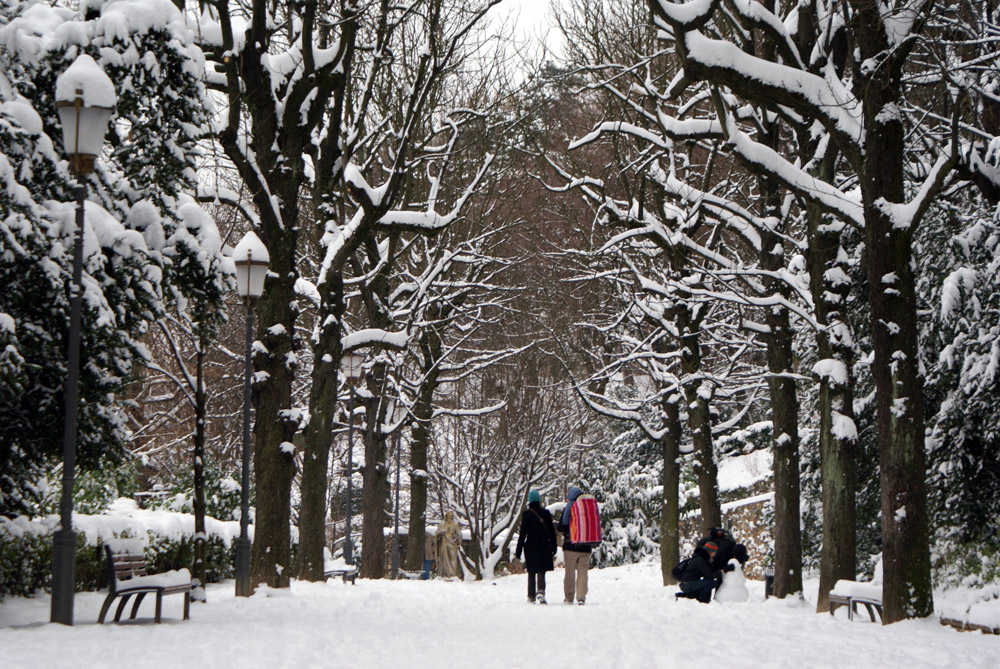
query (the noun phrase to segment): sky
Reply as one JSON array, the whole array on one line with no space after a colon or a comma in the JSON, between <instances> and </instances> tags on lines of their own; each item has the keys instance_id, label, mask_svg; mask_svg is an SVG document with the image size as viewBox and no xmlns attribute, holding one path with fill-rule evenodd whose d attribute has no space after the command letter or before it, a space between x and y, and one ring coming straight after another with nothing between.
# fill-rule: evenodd
<instances>
[{"instance_id":1,"label":"sky","mask_svg":"<svg viewBox=\"0 0 1000 669\"><path fill-rule=\"evenodd\" d=\"M550 15L552 0L505 0L495 9L497 18L511 16L516 22L517 38L526 40L545 36L549 48L557 51L561 49L560 45L561 41L551 25Z\"/></svg>"}]
</instances>

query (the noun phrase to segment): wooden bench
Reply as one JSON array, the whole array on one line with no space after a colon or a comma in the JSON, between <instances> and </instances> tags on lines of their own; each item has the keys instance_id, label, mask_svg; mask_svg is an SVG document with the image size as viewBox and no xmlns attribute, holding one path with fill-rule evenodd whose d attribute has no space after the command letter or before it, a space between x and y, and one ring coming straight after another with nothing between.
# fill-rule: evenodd
<instances>
[{"instance_id":1,"label":"wooden bench","mask_svg":"<svg viewBox=\"0 0 1000 669\"><path fill-rule=\"evenodd\" d=\"M355 582L358 576L358 571L355 569L332 569L324 572L324 578L328 578L336 576L340 576L345 584L349 581L353 585L357 584Z\"/></svg>"},{"instance_id":2,"label":"wooden bench","mask_svg":"<svg viewBox=\"0 0 1000 669\"><path fill-rule=\"evenodd\" d=\"M848 619L853 621L859 604L865 607L872 622L876 622L875 610L878 612L878 622L882 621L882 587L880 583L863 583L846 580L838 580L833 590L830 591L829 598L830 612L832 616L836 608L840 606L848 606Z\"/></svg>"},{"instance_id":3,"label":"wooden bench","mask_svg":"<svg viewBox=\"0 0 1000 669\"><path fill-rule=\"evenodd\" d=\"M421 571L413 571L399 570L398 573L400 579L407 580L423 580L425 576L425 572Z\"/></svg>"},{"instance_id":4,"label":"wooden bench","mask_svg":"<svg viewBox=\"0 0 1000 669\"><path fill-rule=\"evenodd\" d=\"M105 544L108 568L109 593L104 602L97 623L102 624L113 601L117 598L121 598L113 622L119 622L129 599L134 595L136 596L129 619L135 619L140 605L147 594L155 594L155 623L161 623L162 598L166 595L183 594L183 619L188 620L192 585L190 573L187 569L152 575L147 573L145 560L140 549L117 547L113 549L111 545Z\"/></svg>"}]
</instances>

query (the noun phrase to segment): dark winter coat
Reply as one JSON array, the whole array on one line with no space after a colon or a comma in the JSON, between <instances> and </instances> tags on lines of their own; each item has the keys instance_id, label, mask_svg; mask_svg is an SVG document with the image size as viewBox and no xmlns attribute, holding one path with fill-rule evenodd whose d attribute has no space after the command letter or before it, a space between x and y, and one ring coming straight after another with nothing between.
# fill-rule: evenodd
<instances>
[{"instance_id":1,"label":"dark winter coat","mask_svg":"<svg viewBox=\"0 0 1000 669\"><path fill-rule=\"evenodd\" d=\"M748 559L746 547L742 544L737 543L733 537L728 531L718 528L710 528L709 535L699 540L697 547L702 547L707 541L711 541L717 545L718 550L711 560L712 570L726 570L731 559L736 558L742 566Z\"/></svg>"},{"instance_id":2,"label":"dark winter coat","mask_svg":"<svg viewBox=\"0 0 1000 669\"><path fill-rule=\"evenodd\" d=\"M566 551L591 553L593 548L590 545L582 544L575 544L569 541L570 535L570 525L572 513L572 506L578 497L583 494L582 490L574 486L569 488L567 495L567 502L564 508L559 522L557 528L559 533L564 534L563 545L563 550Z\"/></svg>"},{"instance_id":3,"label":"dark winter coat","mask_svg":"<svg viewBox=\"0 0 1000 669\"><path fill-rule=\"evenodd\" d=\"M703 548L699 546L694 551L692 557L682 575L679 579L681 583L696 581L703 578L710 579L717 579L721 584L722 574L721 570L712 568L712 562L708 552Z\"/></svg>"},{"instance_id":4,"label":"dark winter coat","mask_svg":"<svg viewBox=\"0 0 1000 669\"><path fill-rule=\"evenodd\" d=\"M515 555L519 560L523 550L525 567L530 572L539 572L552 571L554 567L553 559L557 548L556 536L551 513L537 502L531 502L522 515Z\"/></svg>"}]
</instances>

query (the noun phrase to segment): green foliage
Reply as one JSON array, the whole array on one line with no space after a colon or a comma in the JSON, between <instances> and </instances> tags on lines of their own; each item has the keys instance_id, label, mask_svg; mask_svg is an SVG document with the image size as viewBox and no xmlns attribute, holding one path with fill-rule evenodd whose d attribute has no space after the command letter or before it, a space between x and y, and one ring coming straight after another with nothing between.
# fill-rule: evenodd
<instances>
[{"instance_id":1,"label":"green foliage","mask_svg":"<svg viewBox=\"0 0 1000 669\"><path fill-rule=\"evenodd\" d=\"M28 596L51 585L52 535L53 526L46 531L16 531L6 523L0 521L0 596ZM149 572L155 573L184 568L190 569L193 559L194 538L190 536L174 537L160 536L149 530L148 543L144 552ZM107 587L106 562L103 543L99 540L89 545L85 532L79 532L77 537L76 570L77 589L91 591ZM214 535L207 538L206 553L207 577L209 582L218 582L233 577L235 558L235 541L227 546L222 538Z\"/></svg>"},{"instance_id":2,"label":"green foliage","mask_svg":"<svg viewBox=\"0 0 1000 669\"><path fill-rule=\"evenodd\" d=\"M71 265L74 191L62 154L62 136L53 101L56 79L82 51L94 57L116 85L118 101L110 135L114 153L104 156L89 184L88 199L96 201L125 227L124 234L101 233L99 225L87 226L91 251L95 234L102 246L86 259L84 282L87 291L82 318L77 464L86 469L105 465L107 456L121 455L127 434L116 398L130 379L135 362L145 358L141 339L151 321L162 313L164 300L189 293L197 299L199 325L214 328L223 318L218 308L225 283L194 269L213 266L196 247L203 235L176 235L182 193L197 186L194 170L199 138L208 121L210 104L200 76L201 56L187 41L189 32L175 8L163 0L157 11L174 14L163 26L139 20L133 33L101 27L101 12L89 11L84 21L75 13L49 8L40 3L11 0L0 5L0 28L18 22L12 48L0 50L0 179L0 299L0 425L0 513L24 513L40 503L45 488L37 485L46 466L61 454ZM74 24L37 33L39 11L50 20ZM23 14L30 9L36 18L26 20Z\"/></svg>"},{"instance_id":3,"label":"green foliage","mask_svg":"<svg viewBox=\"0 0 1000 669\"><path fill-rule=\"evenodd\" d=\"M74 512L85 514L98 514L106 510L110 504L120 497L131 497L137 489L136 474L133 461L127 458L110 455L104 457L98 467L78 472L74 487Z\"/></svg>"},{"instance_id":4,"label":"green foliage","mask_svg":"<svg viewBox=\"0 0 1000 669\"><path fill-rule=\"evenodd\" d=\"M936 584L940 586L980 586L988 584L1000 584L1000 542L990 541L960 543L951 541L938 541L932 549L932 564Z\"/></svg>"},{"instance_id":5,"label":"green foliage","mask_svg":"<svg viewBox=\"0 0 1000 669\"><path fill-rule=\"evenodd\" d=\"M585 491L595 496L600 504L603 543L592 552L598 567L615 566L637 562L648 556L659 554L659 523L662 495L660 476L662 458L657 462L655 445L645 439L640 439L637 430L622 435L609 453L593 455L586 459L581 483Z\"/></svg>"},{"instance_id":6,"label":"green foliage","mask_svg":"<svg viewBox=\"0 0 1000 669\"><path fill-rule=\"evenodd\" d=\"M224 470L217 464L205 464L205 496L207 516L223 520L238 520L241 500L239 483L234 479L232 474ZM194 513L194 482L193 471L186 469L173 479L168 493L150 505L154 508L161 508L179 512ZM256 503L255 488L251 485L249 493L249 504L252 510Z\"/></svg>"},{"instance_id":7,"label":"green foliage","mask_svg":"<svg viewBox=\"0 0 1000 669\"><path fill-rule=\"evenodd\" d=\"M917 240L924 277L917 291L926 301L925 317L921 331L925 364L928 368L926 394L929 429L929 495L932 530L942 552L951 553L958 547L978 540L1000 545L1000 530L996 522L1000 512L1000 386L997 382L1000 353L1000 263L1000 231L995 212L966 203L961 206L941 202L930 214Z\"/></svg>"}]
</instances>

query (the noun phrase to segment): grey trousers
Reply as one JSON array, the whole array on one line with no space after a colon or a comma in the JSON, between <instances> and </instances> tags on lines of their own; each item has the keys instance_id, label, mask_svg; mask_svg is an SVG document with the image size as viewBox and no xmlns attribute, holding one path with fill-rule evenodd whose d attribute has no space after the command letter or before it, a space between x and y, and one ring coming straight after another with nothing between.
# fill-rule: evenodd
<instances>
[{"instance_id":1,"label":"grey trousers","mask_svg":"<svg viewBox=\"0 0 1000 669\"><path fill-rule=\"evenodd\" d=\"M591 554L588 552L564 551L565 568L564 587L564 594L566 602L572 602L574 598L578 602L584 602L588 592L588 573Z\"/></svg>"}]
</instances>

